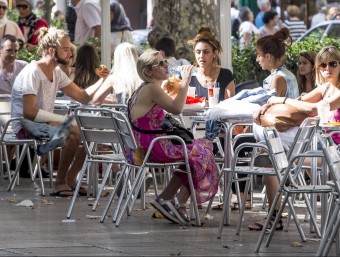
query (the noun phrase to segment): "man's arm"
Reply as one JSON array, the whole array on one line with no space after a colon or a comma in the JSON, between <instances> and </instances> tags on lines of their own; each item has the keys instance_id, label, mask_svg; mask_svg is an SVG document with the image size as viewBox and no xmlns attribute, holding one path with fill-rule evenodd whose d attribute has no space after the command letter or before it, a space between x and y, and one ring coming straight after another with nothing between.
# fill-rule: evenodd
<instances>
[{"instance_id":1,"label":"man's arm","mask_svg":"<svg viewBox=\"0 0 340 257\"><path fill-rule=\"evenodd\" d=\"M48 123L53 122L64 122L65 120L65 116L60 115L40 109L36 107L36 95L32 94L26 94L28 95L23 95L23 118L31 120L37 122L44 122Z\"/></svg>"},{"instance_id":2,"label":"man's arm","mask_svg":"<svg viewBox=\"0 0 340 257\"><path fill-rule=\"evenodd\" d=\"M101 26L100 25L93 27L94 33L94 35L95 37L99 37L100 39L101 33Z\"/></svg>"}]
</instances>

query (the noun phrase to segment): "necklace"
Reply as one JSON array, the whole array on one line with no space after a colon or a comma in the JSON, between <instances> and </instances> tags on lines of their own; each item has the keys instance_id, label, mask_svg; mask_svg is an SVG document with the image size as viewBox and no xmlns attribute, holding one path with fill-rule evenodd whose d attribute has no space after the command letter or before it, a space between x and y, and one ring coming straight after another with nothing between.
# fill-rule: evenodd
<instances>
[{"instance_id":1,"label":"necklace","mask_svg":"<svg viewBox=\"0 0 340 257\"><path fill-rule=\"evenodd\" d=\"M206 85L214 81L215 80L211 78L212 73L213 75L214 68L213 68L210 73L210 74L206 76L203 72L201 68L199 74L200 74L204 81L205 86Z\"/></svg>"}]
</instances>

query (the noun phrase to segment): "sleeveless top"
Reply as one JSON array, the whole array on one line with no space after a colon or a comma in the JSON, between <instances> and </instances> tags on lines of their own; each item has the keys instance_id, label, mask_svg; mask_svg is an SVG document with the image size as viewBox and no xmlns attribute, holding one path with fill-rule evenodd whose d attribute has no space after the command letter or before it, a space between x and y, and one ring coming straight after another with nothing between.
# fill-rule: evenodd
<instances>
[{"instance_id":1,"label":"sleeveless top","mask_svg":"<svg viewBox=\"0 0 340 257\"><path fill-rule=\"evenodd\" d=\"M270 88L271 81L275 75L279 75L283 77L285 79L287 87L285 98L286 97L294 99L298 97L299 96L299 92L298 85L295 75L290 71L289 71L284 65L274 70L263 82L263 89L268 90L269 92Z\"/></svg>"},{"instance_id":2,"label":"sleeveless top","mask_svg":"<svg viewBox=\"0 0 340 257\"><path fill-rule=\"evenodd\" d=\"M219 74L215 83L214 87L218 87L220 88L219 97L219 101L225 100L224 99L225 91L227 86L234 78L232 73L229 69L221 68ZM191 81L189 85L191 87L195 87L197 96L201 97L205 96L207 100L208 98L208 88L203 87L198 80L195 74L191 77Z\"/></svg>"},{"instance_id":3,"label":"sleeveless top","mask_svg":"<svg viewBox=\"0 0 340 257\"><path fill-rule=\"evenodd\" d=\"M340 109L337 109L335 110L331 112L330 111L329 121L338 122L340 122ZM340 144L340 133L336 133L332 135L332 137L333 141L337 144Z\"/></svg>"}]
</instances>

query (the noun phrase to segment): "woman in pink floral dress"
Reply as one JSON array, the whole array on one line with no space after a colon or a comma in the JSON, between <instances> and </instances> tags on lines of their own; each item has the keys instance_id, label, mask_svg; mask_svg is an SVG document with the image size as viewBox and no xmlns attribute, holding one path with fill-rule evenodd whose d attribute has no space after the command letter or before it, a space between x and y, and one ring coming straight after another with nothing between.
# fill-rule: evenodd
<instances>
[{"instance_id":1,"label":"woman in pink floral dress","mask_svg":"<svg viewBox=\"0 0 340 257\"><path fill-rule=\"evenodd\" d=\"M133 125L139 129L146 130L160 130L160 122L165 116L165 112L176 114L180 114L184 106L191 77L192 65L182 66L182 82L179 89L178 95L173 99L166 94L161 87L162 82L168 78L167 67L167 63L159 52L154 50L148 50L139 57L137 64L137 68L139 75L144 82L134 93L131 97L129 104L130 117ZM187 147L197 202L202 203L208 201L216 194L218 186L218 174L213 152L213 147L211 142L205 139L195 139L192 144L188 144ZM186 210L185 204L190 196L190 191L187 174L179 172L175 172L166 188L155 200L151 201L151 205L156 209L162 213L164 217L173 222L180 223L187 223L189 220ZM156 143L151 153L151 160L158 162L171 162L184 159L184 153L181 145L175 145L169 140L163 140ZM162 134L145 134L134 130L134 132L138 146L144 150L147 150L152 140ZM132 163L135 161L130 153Z\"/></svg>"}]
</instances>

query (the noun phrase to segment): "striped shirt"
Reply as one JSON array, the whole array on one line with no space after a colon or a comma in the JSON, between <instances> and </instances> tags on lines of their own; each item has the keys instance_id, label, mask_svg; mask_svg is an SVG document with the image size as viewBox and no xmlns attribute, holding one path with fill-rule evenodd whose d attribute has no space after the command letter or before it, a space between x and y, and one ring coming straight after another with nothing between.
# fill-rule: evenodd
<instances>
[{"instance_id":1,"label":"striped shirt","mask_svg":"<svg viewBox=\"0 0 340 257\"><path fill-rule=\"evenodd\" d=\"M306 32L307 29L305 24L304 21L300 20L285 20L283 24L283 26L287 27L288 28L290 32L290 36L292 37L292 41L295 42L302 34Z\"/></svg>"}]
</instances>

